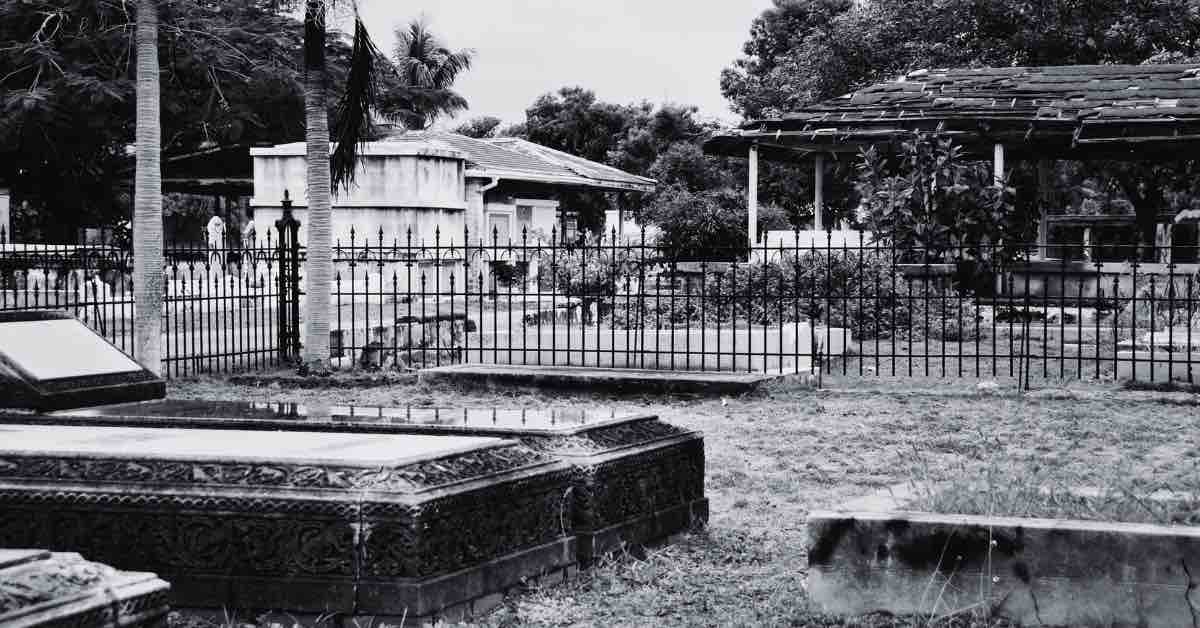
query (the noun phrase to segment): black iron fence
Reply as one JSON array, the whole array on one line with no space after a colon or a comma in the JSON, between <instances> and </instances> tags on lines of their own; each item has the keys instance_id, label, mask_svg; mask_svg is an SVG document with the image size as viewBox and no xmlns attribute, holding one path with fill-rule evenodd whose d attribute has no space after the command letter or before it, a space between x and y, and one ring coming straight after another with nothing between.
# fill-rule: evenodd
<instances>
[{"instance_id":1,"label":"black iron fence","mask_svg":"<svg viewBox=\"0 0 1200 628\"><path fill-rule=\"evenodd\" d=\"M295 328L280 324L279 313L289 308L286 298L294 298L288 281L279 273L281 252L277 243L269 240L261 246L244 247L232 242L215 248L202 245L170 245L165 248L163 274L164 301L161 313L163 369L167 376L228 372L269 367L288 359L285 348ZM132 256L127 248L99 245L60 245L0 243L0 310L56 309L70 312L127 353L136 357L133 340L135 323Z\"/></svg>"},{"instance_id":2,"label":"black iron fence","mask_svg":"<svg viewBox=\"0 0 1200 628\"><path fill-rule=\"evenodd\" d=\"M365 237L353 232L333 247L335 274L331 295L331 363L335 368L416 369L459 363L726 371L857 376L1082 379L1105 378L1195 382L1200 361L1200 266L1193 263L1099 262L1042 258L1037 247L899 247L872 241L869 234L795 233L749 249L739 244L687 256L635 233L565 244L552 233L547 237L456 234L375 233ZM304 310L303 249L292 241L248 248L168 247L165 266L164 353L171 376L272 367L291 363L298 354ZM132 352L133 305L129 254L112 248L4 245L0 252L0 309L56 308L71 311L123 348Z\"/></svg>"},{"instance_id":3,"label":"black iron fence","mask_svg":"<svg viewBox=\"0 0 1200 628\"><path fill-rule=\"evenodd\" d=\"M352 235L335 246L333 363L339 367L414 368L455 363L542 365L856 375L1044 379L1107 378L1194 381L1200 361L1200 295L1196 264L1091 262L1040 258L1036 246L897 247L872 241L869 234L795 234L751 249L733 244L696 260L637 236L610 235L566 246L555 237L536 239L527 234L501 242L496 232L484 239L434 237L421 241L410 233L396 239L378 231L369 238ZM1130 246L1129 260L1140 257Z\"/></svg>"}]
</instances>

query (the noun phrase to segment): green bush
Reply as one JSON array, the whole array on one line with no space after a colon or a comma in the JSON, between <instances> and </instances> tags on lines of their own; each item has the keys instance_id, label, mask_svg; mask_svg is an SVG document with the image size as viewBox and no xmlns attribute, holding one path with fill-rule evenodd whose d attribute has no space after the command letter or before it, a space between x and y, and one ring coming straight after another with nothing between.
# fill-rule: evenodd
<instances>
[{"instance_id":1,"label":"green bush","mask_svg":"<svg viewBox=\"0 0 1200 628\"><path fill-rule=\"evenodd\" d=\"M1130 329L1135 326L1139 329L1163 330L1172 327L1188 327L1200 330L1200 274L1190 278L1190 295L1188 277L1183 275L1174 275L1174 283L1164 276L1150 276L1142 274L1138 278L1131 295L1122 295L1117 304L1119 309L1115 315L1118 327ZM1107 325L1112 325L1111 318Z\"/></svg>"}]
</instances>

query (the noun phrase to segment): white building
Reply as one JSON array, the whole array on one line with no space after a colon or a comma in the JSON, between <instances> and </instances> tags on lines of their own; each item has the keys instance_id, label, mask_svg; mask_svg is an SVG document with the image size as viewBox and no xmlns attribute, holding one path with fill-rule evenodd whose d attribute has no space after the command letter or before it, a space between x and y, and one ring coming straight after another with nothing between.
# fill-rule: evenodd
<instances>
[{"instance_id":1,"label":"white building","mask_svg":"<svg viewBox=\"0 0 1200 628\"><path fill-rule=\"evenodd\" d=\"M471 245L478 245L481 234L489 246L494 241L520 243L524 233L531 243L538 237L548 239L552 231L571 240L576 229L574 209L560 205L560 194L566 190L652 192L655 181L516 138L476 139L445 132L407 132L365 145L355 183L349 193L334 194L333 207L333 239L347 246L353 229L356 243L377 242L382 231L384 242L405 245L410 232L413 245L460 244L468 233ZM294 215L300 222L299 242L306 242L305 143L301 142L252 149L254 192L250 205L254 209L258 240L263 242L280 216L285 189L293 202ZM611 228L626 228L630 221L616 215Z\"/></svg>"}]
</instances>

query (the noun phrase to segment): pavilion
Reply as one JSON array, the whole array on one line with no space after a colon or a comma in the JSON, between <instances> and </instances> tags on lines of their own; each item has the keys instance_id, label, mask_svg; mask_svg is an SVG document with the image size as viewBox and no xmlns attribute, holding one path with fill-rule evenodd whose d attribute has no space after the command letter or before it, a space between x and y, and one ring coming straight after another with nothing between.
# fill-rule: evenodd
<instances>
[{"instance_id":1,"label":"pavilion","mask_svg":"<svg viewBox=\"0 0 1200 628\"><path fill-rule=\"evenodd\" d=\"M1004 180L1006 160L1038 160L1039 188L1049 186L1050 160L1175 160L1200 146L1200 64L1019 67L921 70L777 117L747 121L738 129L717 135L705 143L706 154L749 158L749 229L751 244L757 242L757 159L813 164L815 171L814 200L815 230L822 231L823 179L827 160L845 158L870 145L887 151L917 132L936 131L952 137L971 156L993 160L996 182ZM1079 260L1122 262L1118 259L1090 260L1091 242L1128 232L1134 216L1062 216L1040 198L1042 207L1038 235L1038 257L1044 257L1052 229L1083 235ZM1156 235L1157 262L1196 262L1197 211L1159 214Z\"/></svg>"}]
</instances>

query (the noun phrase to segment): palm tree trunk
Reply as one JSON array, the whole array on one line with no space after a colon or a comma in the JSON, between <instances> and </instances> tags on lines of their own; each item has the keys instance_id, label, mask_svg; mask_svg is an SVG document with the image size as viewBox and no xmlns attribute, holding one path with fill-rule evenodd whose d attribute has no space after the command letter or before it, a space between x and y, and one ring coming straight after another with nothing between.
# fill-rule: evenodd
<instances>
[{"instance_id":1,"label":"palm tree trunk","mask_svg":"<svg viewBox=\"0 0 1200 628\"><path fill-rule=\"evenodd\" d=\"M160 154L161 140L159 94L159 70L157 44L157 0L138 0L136 20L136 57L137 61L136 104L135 186L133 231L134 263L134 300L135 320L134 355L146 369L156 374L162 374L160 344L163 289L163 252Z\"/></svg>"},{"instance_id":2,"label":"palm tree trunk","mask_svg":"<svg viewBox=\"0 0 1200 628\"><path fill-rule=\"evenodd\" d=\"M305 94L307 165L307 234L305 270L305 308L302 362L302 370L316 374L327 373L329 361L329 332L332 267L331 234L331 184L329 131L325 97L326 69L324 48L325 32L325 9L323 0L307 0L305 17Z\"/></svg>"}]
</instances>

